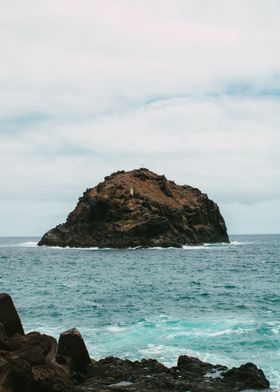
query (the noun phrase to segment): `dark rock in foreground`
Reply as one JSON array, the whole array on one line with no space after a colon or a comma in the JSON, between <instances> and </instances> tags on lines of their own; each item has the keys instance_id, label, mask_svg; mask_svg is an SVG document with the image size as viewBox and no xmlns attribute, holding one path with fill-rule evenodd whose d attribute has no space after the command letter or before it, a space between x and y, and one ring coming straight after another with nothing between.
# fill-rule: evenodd
<instances>
[{"instance_id":1,"label":"dark rock in foreground","mask_svg":"<svg viewBox=\"0 0 280 392\"><path fill-rule=\"evenodd\" d=\"M65 358L67 358L69 366L69 369L74 370L81 372L85 372L87 368L91 363L91 359L90 358L85 344L82 337L77 329L74 328L61 333L58 344L57 356L57 360L62 357L63 358L62 363L65 363Z\"/></svg>"},{"instance_id":2,"label":"dark rock in foreground","mask_svg":"<svg viewBox=\"0 0 280 392\"><path fill-rule=\"evenodd\" d=\"M8 336L3 329L0 338L0 392L110 392L114 391L141 392L170 392L174 391L183 392L236 392L248 389L264 390L269 388L269 384L263 372L251 363L229 370L223 365L213 365L188 356L180 356L176 367L169 368L153 359L144 359L140 361L133 361L110 357L96 361L90 359L84 342L77 329L72 329L61 334L58 345L53 337L35 332L24 334L22 330ZM0 311L6 302L7 295L0 295ZM7 325L5 317L9 317L9 312L1 315L2 324Z\"/></svg>"},{"instance_id":3,"label":"dark rock in foreground","mask_svg":"<svg viewBox=\"0 0 280 392\"><path fill-rule=\"evenodd\" d=\"M15 307L11 298L8 294L4 293L0 293L0 322L2 333L2 334L6 334L8 336L12 336L16 333L18 333L22 335L24 335L24 331L19 317ZM1 336L1 331L0 334Z\"/></svg>"},{"instance_id":4,"label":"dark rock in foreground","mask_svg":"<svg viewBox=\"0 0 280 392\"><path fill-rule=\"evenodd\" d=\"M139 247L180 247L184 245L197 245L205 243L229 242L225 223L217 205L197 189L186 185L180 186L171 181L146 169L140 169L127 172L121 171L105 177L105 181L93 188L87 190L80 199L75 209L69 215L65 223L59 225L45 234L40 241L38 245L81 247L107 247L114 248Z\"/></svg>"},{"instance_id":5,"label":"dark rock in foreground","mask_svg":"<svg viewBox=\"0 0 280 392\"><path fill-rule=\"evenodd\" d=\"M157 361L152 359L137 361L122 360L114 357L109 357L93 363L91 371L91 375L87 381L78 386L73 389L78 392L97 391L108 392L112 391L143 392L169 392L173 391L184 392L188 391L195 392L228 392L241 391L247 389L251 389L264 390L269 388L269 383L266 379L262 371L253 364L249 363L236 369L229 370L225 367L220 365L214 365L200 361L199 359L186 356L183 356L178 358L178 366L170 368L166 367ZM182 362L186 363L182 367Z\"/></svg>"}]
</instances>

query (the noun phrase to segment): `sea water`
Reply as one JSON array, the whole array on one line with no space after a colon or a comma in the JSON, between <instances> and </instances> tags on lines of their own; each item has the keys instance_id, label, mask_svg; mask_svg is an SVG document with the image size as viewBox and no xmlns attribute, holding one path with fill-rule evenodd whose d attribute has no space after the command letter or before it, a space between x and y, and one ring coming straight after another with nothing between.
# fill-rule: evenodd
<instances>
[{"instance_id":1,"label":"sea water","mask_svg":"<svg viewBox=\"0 0 280 392\"><path fill-rule=\"evenodd\" d=\"M235 367L250 361L262 368L274 388L280 388L280 235L231 236L231 243L174 249L133 249L121 250L99 249L69 249L40 247L36 245L39 238L0 238L0 291L9 293L13 298L26 331L37 330L58 337L61 332L76 326L82 334L92 357L96 359L111 355L132 359L155 358L167 365L175 365L178 356L184 354L198 357L202 360Z\"/></svg>"}]
</instances>

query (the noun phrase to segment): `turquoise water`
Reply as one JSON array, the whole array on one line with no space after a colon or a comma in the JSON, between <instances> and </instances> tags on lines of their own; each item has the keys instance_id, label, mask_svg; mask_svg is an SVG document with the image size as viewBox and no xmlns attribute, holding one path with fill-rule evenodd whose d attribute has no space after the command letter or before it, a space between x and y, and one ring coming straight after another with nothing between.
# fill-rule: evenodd
<instances>
[{"instance_id":1,"label":"turquoise water","mask_svg":"<svg viewBox=\"0 0 280 392\"><path fill-rule=\"evenodd\" d=\"M280 235L260 236L231 236L232 243L228 245L210 245L180 249L142 249L114 250L42 248L36 246L37 238L0 238L0 261L1 265L0 290L12 296L20 314L26 331L38 330L58 337L60 332L75 326L81 331L91 354L96 359L110 355L136 359L143 357L153 357L168 365L174 365L178 356L182 354L189 354L214 363L218 362L230 366L236 366L250 360L264 369L274 388L280 388Z\"/></svg>"}]
</instances>

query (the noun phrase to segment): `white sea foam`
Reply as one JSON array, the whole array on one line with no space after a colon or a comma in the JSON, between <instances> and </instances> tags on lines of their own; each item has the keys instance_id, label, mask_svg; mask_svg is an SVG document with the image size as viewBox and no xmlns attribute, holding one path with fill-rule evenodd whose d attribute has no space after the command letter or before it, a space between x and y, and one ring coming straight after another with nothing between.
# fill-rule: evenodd
<instances>
[{"instance_id":1,"label":"white sea foam","mask_svg":"<svg viewBox=\"0 0 280 392\"><path fill-rule=\"evenodd\" d=\"M231 246L235 246L251 244L250 242L233 241L229 243L222 242L220 243L205 243L202 245L195 246L193 245L185 245L184 244L183 249L188 250L198 250L202 249L211 250L215 250L221 248L227 248Z\"/></svg>"},{"instance_id":2,"label":"white sea foam","mask_svg":"<svg viewBox=\"0 0 280 392\"><path fill-rule=\"evenodd\" d=\"M229 364L226 357L222 357L218 355L215 355L207 353L189 349L184 347L169 346L160 344L148 344L147 346L138 350L138 353L142 356L146 358L156 358L166 366L175 366L177 362L178 357L181 355L187 355L193 357L198 358L204 361L212 363L222 363L226 365L224 366L229 366Z\"/></svg>"},{"instance_id":3,"label":"white sea foam","mask_svg":"<svg viewBox=\"0 0 280 392\"><path fill-rule=\"evenodd\" d=\"M223 335L227 335L234 334L241 335L248 332L254 330L251 328L241 328L237 329L228 329L211 333L206 333L206 335L210 337L214 337Z\"/></svg>"},{"instance_id":4,"label":"white sea foam","mask_svg":"<svg viewBox=\"0 0 280 392\"><path fill-rule=\"evenodd\" d=\"M182 248L186 250L194 250L205 249L206 247L205 245L193 246L188 245L184 245Z\"/></svg>"},{"instance_id":5,"label":"white sea foam","mask_svg":"<svg viewBox=\"0 0 280 392\"><path fill-rule=\"evenodd\" d=\"M217 243L213 244L209 243L205 243L202 245L183 245L181 249L188 250L209 250L230 247L228 246L233 246L246 245L251 243L249 242L233 241L229 243ZM89 251L87 250L98 251L118 251L122 249L112 248L105 247L107 248L93 247L73 247L65 246L67 247L55 246L49 246L43 245L42 248L68 250L84 250ZM1 244L0 247L21 247L34 248L38 247L38 243L35 241L29 241L16 244ZM132 251L141 249L142 250L173 250L181 248L169 247L158 247L160 246L144 248L139 246L135 247L129 247L122 250L129 250Z\"/></svg>"},{"instance_id":6,"label":"white sea foam","mask_svg":"<svg viewBox=\"0 0 280 392\"><path fill-rule=\"evenodd\" d=\"M37 247L38 245L38 243L37 242L29 241L27 242L26 242L19 244L19 246L28 247ZM17 246L16 244L15 246Z\"/></svg>"},{"instance_id":7,"label":"white sea foam","mask_svg":"<svg viewBox=\"0 0 280 392\"><path fill-rule=\"evenodd\" d=\"M41 248L53 249L62 250L98 250L102 251L103 250L116 250L112 248L107 248L89 247L73 247L65 246L67 247L55 246L50 246L42 245Z\"/></svg>"},{"instance_id":8,"label":"white sea foam","mask_svg":"<svg viewBox=\"0 0 280 392\"><path fill-rule=\"evenodd\" d=\"M119 325L111 325L113 326L108 326L107 329L108 332L116 333L125 331L126 329L126 328L118 326Z\"/></svg>"},{"instance_id":9,"label":"white sea foam","mask_svg":"<svg viewBox=\"0 0 280 392\"><path fill-rule=\"evenodd\" d=\"M172 340L175 338L187 336L191 336L191 337L195 336L200 337L207 337L205 336L211 337L215 337L225 335L229 335L233 334L237 335L241 335L253 330L255 329L251 328L246 328L232 329L228 328L230 329L220 330L222 331L209 332L209 330L194 330L192 329L188 331L179 331L167 334L167 338L168 340Z\"/></svg>"},{"instance_id":10,"label":"white sea foam","mask_svg":"<svg viewBox=\"0 0 280 392\"><path fill-rule=\"evenodd\" d=\"M5 243L7 244L1 244L0 247L6 248L13 247L27 247L31 248L39 246L37 244L37 242L29 241L30 242L26 242L14 244Z\"/></svg>"},{"instance_id":11,"label":"white sea foam","mask_svg":"<svg viewBox=\"0 0 280 392\"><path fill-rule=\"evenodd\" d=\"M175 365L175 362L178 356L185 354L192 356L195 356L197 353L191 350L179 347L169 346L164 345L160 344L148 344L146 347L139 349L139 353L145 357L152 358L156 357L161 359L165 364L170 365ZM169 360L174 357L174 363Z\"/></svg>"},{"instance_id":12,"label":"white sea foam","mask_svg":"<svg viewBox=\"0 0 280 392\"><path fill-rule=\"evenodd\" d=\"M215 370L206 373L203 377L207 379L215 379L222 378L222 372L221 370L213 369Z\"/></svg>"},{"instance_id":13,"label":"white sea foam","mask_svg":"<svg viewBox=\"0 0 280 392\"><path fill-rule=\"evenodd\" d=\"M246 245L253 244L253 242L245 241L231 241L229 245Z\"/></svg>"}]
</instances>

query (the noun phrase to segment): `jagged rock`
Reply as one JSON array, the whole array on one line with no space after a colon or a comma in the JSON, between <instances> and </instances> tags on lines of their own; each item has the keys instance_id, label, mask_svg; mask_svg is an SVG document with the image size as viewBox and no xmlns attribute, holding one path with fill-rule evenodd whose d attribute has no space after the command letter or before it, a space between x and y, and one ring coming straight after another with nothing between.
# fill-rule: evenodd
<instances>
[{"instance_id":1,"label":"jagged rock","mask_svg":"<svg viewBox=\"0 0 280 392\"><path fill-rule=\"evenodd\" d=\"M40 366L32 368L32 387L29 392L34 392L32 391L41 392L72 392L74 387L73 383L69 374L55 364L50 364L47 366Z\"/></svg>"},{"instance_id":2,"label":"jagged rock","mask_svg":"<svg viewBox=\"0 0 280 392\"><path fill-rule=\"evenodd\" d=\"M241 377L240 381L234 369L235 377L230 376L222 377L231 371L225 372L227 368L220 365L213 365L209 363L205 363L196 358L185 356L181 356L178 361L178 367L169 368L154 360L146 360L136 361L124 360L114 357L109 357L96 361L92 365L92 370L91 374L85 382L78 386L74 387L75 392L88 392L92 391L101 392L117 391L136 392L184 392L188 391L195 392L236 392L241 391L249 385L254 389L263 390L269 388L269 382L262 375L261 371L256 368L240 372L250 378L251 382ZM254 381L254 373L257 376ZM262 383L259 380L261 375Z\"/></svg>"},{"instance_id":3,"label":"jagged rock","mask_svg":"<svg viewBox=\"0 0 280 392\"><path fill-rule=\"evenodd\" d=\"M24 335L24 331L20 319L13 302L10 296L6 293L0 293L0 322L4 328L5 333L8 337L12 336L17 333ZM2 329L2 335L3 333L3 327Z\"/></svg>"},{"instance_id":4,"label":"jagged rock","mask_svg":"<svg viewBox=\"0 0 280 392\"><path fill-rule=\"evenodd\" d=\"M110 247L114 248L137 247L153 247L157 246L164 247L180 247L184 245L198 245L202 243L229 242L225 223L216 203L208 199L207 195L190 186L179 186L163 177L144 168L127 172L121 171L105 177L105 181L86 191L80 199L76 207L69 215L66 222L47 232L39 242L39 245L81 247Z\"/></svg>"},{"instance_id":5,"label":"jagged rock","mask_svg":"<svg viewBox=\"0 0 280 392\"><path fill-rule=\"evenodd\" d=\"M59 339L57 353L58 356L66 357L69 361L69 365L70 369L79 372L85 372L90 364L91 364L91 360L87 349L83 339L81 335L77 329L73 328L62 333Z\"/></svg>"},{"instance_id":6,"label":"jagged rock","mask_svg":"<svg viewBox=\"0 0 280 392\"><path fill-rule=\"evenodd\" d=\"M30 392L32 381L32 368L28 362L20 358L12 358L7 362L1 366L0 377L0 392Z\"/></svg>"},{"instance_id":7,"label":"jagged rock","mask_svg":"<svg viewBox=\"0 0 280 392\"><path fill-rule=\"evenodd\" d=\"M209 372L218 372L223 371L228 369L224 366L220 365L213 365L209 363L205 362L203 362L197 358L192 357L184 355L183 355L178 358L177 367L181 374L183 374L191 379L196 378L202 377Z\"/></svg>"},{"instance_id":8,"label":"jagged rock","mask_svg":"<svg viewBox=\"0 0 280 392\"><path fill-rule=\"evenodd\" d=\"M269 383L264 374L262 370L257 368L257 366L252 363L249 363L242 365L238 368L233 368L229 370L223 374L224 379L228 382L230 382L234 385L238 385L242 389L262 389L269 388Z\"/></svg>"},{"instance_id":9,"label":"jagged rock","mask_svg":"<svg viewBox=\"0 0 280 392\"><path fill-rule=\"evenodd\" d=\"M55 361L55 356L57 345L56 341L53 337L36 332L32 332L25 335L16 334L11 337L0 337L0 392L71 392L73 389L73 383L71 379L71 374Z\"/></svg>"}]
</instances>

